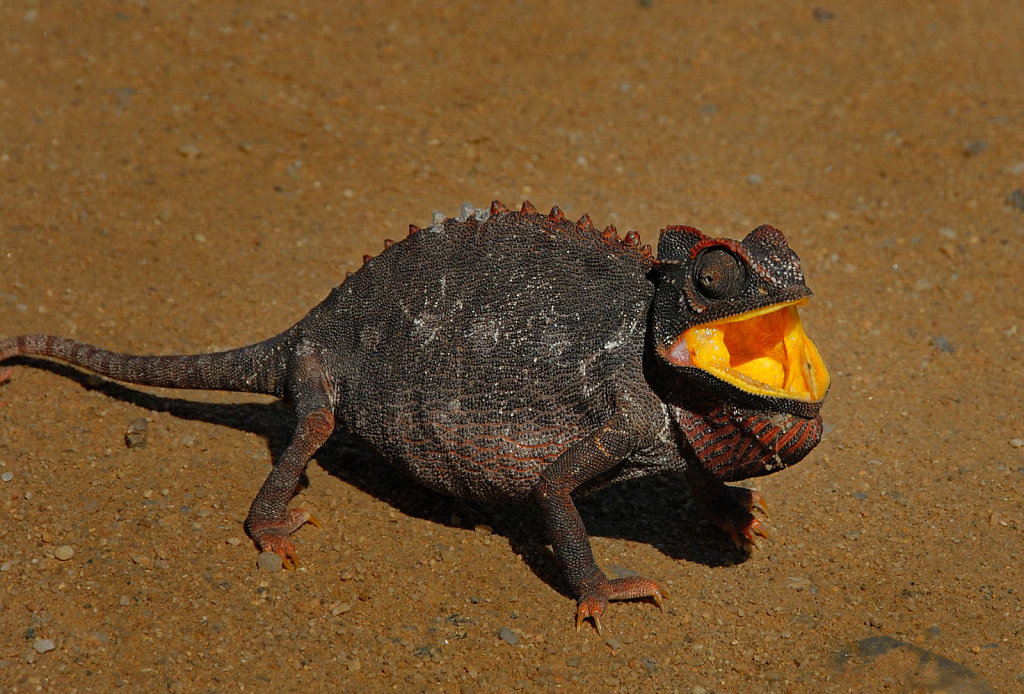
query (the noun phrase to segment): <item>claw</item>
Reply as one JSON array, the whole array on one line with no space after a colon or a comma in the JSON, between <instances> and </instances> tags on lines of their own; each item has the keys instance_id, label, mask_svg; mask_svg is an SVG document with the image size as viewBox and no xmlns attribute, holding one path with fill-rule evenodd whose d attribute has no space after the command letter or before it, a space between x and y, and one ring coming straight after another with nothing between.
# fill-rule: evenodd
<instances>
[{"instance_id":1,"label":"claw","mask_svg":"<svg viewBox=\"0 0 1024 694\"><path fill-rule=\"evenodd\" d=\"M586 592L579 600L576 619L576 626L577 632L588 618L592 621L599 634L603 633L601 618L609 601L614 600L626 600L644 598L651 598L659 608L663 610L663 593L657 584L650 580L643 577L634 575L605 581Z\"/></svg>"},{"instance_id":2,"label":"claw","mask_svg":"<svg viewBox=\"0 0 1024 694\"><path fill-rule=\"evenodd\" d=\"M257 543L261 551L274 553L281 557L282 561L282 568L289 570L294 569L298 567L298 558L294 546L290 540L286 537L272 535L262 537Z\"/></svg>"},{"instance_id":3,"label":"claw","mask_svg":"<svg viewBox=\"0 0 1024 694\"><path fill-rule=\"evenodd\" d=\"M757 538L770 538L766 528L763 525L758 518L753 518L744 528L730 527L724 528L729 535L736 548L742 551L747 551L752 547L758 550L762 550L762 542Z\"/></svg>"},{"instance_id":4,"label":"claw","mask_svg":"<svg viewBox=\"0 0 1024 694\"><path fill-rule=\"evenodd\" d=\"M270 551L279 555L282 559L283 568L288 569L297 568L299 564L296 550L289 536L307 523L318 527L322 526L319 520L303 509L297 508L288 511L284 520L271 523L254 523L249 525L247 529L260 551Z\"/></svg>"},{"instance_id":5,"label":"claw","mask_svg":"<svg viewBox=\"0 0 1024 694\"><path fill-rule=\"evenodd\" d=\"M590 601L584 600L579 605L576 618L576 632L580 631L582 625L588 619L592 620L599 635L602 634L602 628L600 616L604 609L600 605L592 604Z\"/></svg>"}]
</instances>

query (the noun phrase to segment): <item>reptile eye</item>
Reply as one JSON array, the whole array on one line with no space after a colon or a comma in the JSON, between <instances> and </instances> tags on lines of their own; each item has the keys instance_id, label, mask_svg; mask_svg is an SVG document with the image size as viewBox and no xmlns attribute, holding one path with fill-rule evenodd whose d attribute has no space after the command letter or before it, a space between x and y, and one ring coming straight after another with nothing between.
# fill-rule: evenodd
<instances>
[{"instance_id":1,"label":"reptile eye","mask_svg":"<svg viewBox=\"0 0 1024 694\"><path fill-rule=\"evenodd\" d=\"M730 251L720 248L714 248L706 251L697 258L694 276L694 282L699 292L708 299L715 300L728 298L737 294L741 291L745 280L745 272L739 260Z\"/></svg>"}]
</instances>

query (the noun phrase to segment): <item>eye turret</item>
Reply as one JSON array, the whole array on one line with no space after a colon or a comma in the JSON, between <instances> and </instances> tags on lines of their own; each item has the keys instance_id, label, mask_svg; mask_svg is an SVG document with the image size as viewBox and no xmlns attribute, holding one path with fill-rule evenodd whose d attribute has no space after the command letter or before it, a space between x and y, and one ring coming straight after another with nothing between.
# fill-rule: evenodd
<instances>
[{"instance_id":1,"label":"eye turret","mask_svg":"<svg viewBox=\"0 0 1024 694\"><path fill-rule=\"evenodd\" d=\"M703 252L696 260L693 278L695 286L701 295L711 300L716 300L730 298L741 292L745 283L745 270L737 257L728 250L721 248L712 248Z\"/></svg>"}]
</instances>

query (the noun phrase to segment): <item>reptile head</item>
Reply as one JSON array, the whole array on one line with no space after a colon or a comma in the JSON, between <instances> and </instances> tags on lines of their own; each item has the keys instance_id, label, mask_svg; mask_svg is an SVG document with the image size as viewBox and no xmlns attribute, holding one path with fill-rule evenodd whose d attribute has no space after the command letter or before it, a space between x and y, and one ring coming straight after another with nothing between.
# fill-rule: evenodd
<instances>
[{"instance_id":1,"label":"reptile head","mask_svg":"<svg viewBox=\"0 0 1024 694\"><path fill-rule=\"evenodd\" d=\"M677 226L663 229L658 246L658 258L654 272L657 285L652 318L656 354L678 375L719 392L741 405L809 417L816 416L829 386L829 375L815 346L805 334L797 311L810 297L797 255L790 249L782 233L771 226L759 226L740 241L709 238L695 228Z\"/></svg>"}]
</instances>

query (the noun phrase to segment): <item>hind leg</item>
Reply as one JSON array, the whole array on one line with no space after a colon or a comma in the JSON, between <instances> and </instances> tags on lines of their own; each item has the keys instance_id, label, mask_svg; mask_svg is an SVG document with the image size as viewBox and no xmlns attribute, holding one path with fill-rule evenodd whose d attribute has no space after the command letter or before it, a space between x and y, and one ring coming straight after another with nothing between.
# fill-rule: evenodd
<instances>
[{"instance_id":1,"label":"hind leg","mask_svg":"<svg viewBox=\"0 0 1024 694\"><path fill-rule=\"evenodd\" d=\"M306 510L299 508L288 509L288 503L294 495L308 461L330 436L334 430L333 395L329 377L314 350L307 350L298 356L289 371L289 394L294 403L298 421L291 441L262 485L251 506L245 525L246 531L261 551L271 551L281 556L287 569L297 566L297 557L290 535L306 523L318 525L316 519Z\"/></svg>"}]
</instances>

